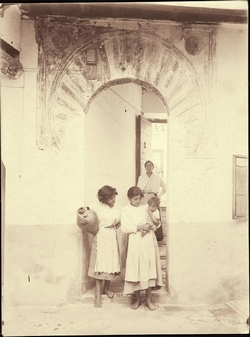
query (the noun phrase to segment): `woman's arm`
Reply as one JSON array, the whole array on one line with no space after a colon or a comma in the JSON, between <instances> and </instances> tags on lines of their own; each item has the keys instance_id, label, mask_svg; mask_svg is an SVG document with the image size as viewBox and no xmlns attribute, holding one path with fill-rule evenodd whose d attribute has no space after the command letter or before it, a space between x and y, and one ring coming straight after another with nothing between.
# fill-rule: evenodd
<instances>
[{"instance_id":1,"label":"woman's arm","mask_svg":"<svg viewBox=\"0 0 250 337\"><path fill-rule=\"evenodd\" d=\"M133 218L132 220L130 215L127 209L123 209L121 215L121 228L122 232L129 234L130 233L137 233L137 225L133 223Z\"/></svg>"},{"instance_id":2,"label":"woman's arm","mask_svg":"<svg viewBox=\"0 0 250 337\"><path fill-rule=\"evenodd\" d=\"M142 230L149 231L150 229L150 224L142 224L138 222L135 222L132 215L130 214L129 213L127 209L123 209L122 211L121 220L121 229L123 232L128 234L133 233L137 233L137 232Z\"/></svg>"}]
</instances>

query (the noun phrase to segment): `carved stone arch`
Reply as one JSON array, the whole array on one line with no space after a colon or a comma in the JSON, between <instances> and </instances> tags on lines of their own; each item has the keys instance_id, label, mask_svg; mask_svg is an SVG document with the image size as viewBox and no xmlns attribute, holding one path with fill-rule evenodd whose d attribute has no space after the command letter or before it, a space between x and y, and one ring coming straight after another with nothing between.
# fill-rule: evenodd
<instances>
[{"instance_id":1,"label":"carved stone arch","mask_svg":"<svg viewBox=\"0 0 250 337\"><path fill-rule=\"evenodd\" d=\"M151 35L136 31L128 32L125 37L121 31L114 31L98 35L95 40L85 39L83 43L79 43L72 53L64 59L52 78L47 97L46 113L49 120L49 127L54 144L59 148L63 146L63 135L67 121L77 115L83 114L96 93L102 88L109 85L117 80L126 80L146 83L158 93L167 106L174 130L173 141L188 154L195 152L199 144L203 131L206 115L206 106L202 86L195 68L182 52L175 47L168 45L166 41ZM95 50L97 58L96 64L87 65L86 54L89 49Z\"/></svg>"}]
</instances>

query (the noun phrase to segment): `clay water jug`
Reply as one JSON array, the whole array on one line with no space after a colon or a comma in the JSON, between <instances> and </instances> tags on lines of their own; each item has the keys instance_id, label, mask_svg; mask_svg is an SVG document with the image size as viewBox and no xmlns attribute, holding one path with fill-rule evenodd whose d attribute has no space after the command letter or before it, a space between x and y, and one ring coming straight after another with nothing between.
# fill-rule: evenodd
<instances>
[{"instance_id":1,"label":"clay water jug","mask_svg":"<svg viewBox=\"0 0 250 337\"><path fill-rule=\"evenodd\" d=\"M77 212L77 223L78 227L82 229L83 232L87 232L92 234L94 235L98 232L99 228L99 221L96 213L88 207L80 207ZM88 221L87 225L82 222L82 219L86 219Z\"/></svg>"}]
</instances>

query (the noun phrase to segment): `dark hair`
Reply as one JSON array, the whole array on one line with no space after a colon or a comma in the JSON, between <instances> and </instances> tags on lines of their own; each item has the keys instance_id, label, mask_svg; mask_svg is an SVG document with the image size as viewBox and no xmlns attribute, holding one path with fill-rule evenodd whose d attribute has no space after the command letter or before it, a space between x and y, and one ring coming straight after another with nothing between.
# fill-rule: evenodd
<instances>
[{"instance_id":1,"label":"dark hair","mask_svg":"<svg viewBox=\"0 0 250 337\"><path fill-rule=\"evenodd\" d=\"M98 194L97 196L100 202L105 203L111 198L115 195L119 195L118 194L115 188L114 188L110 186L106 185L102 187L102 188L98 190Z\"/></svg>"},{"instance_id":2,"label":"dark hair","mask_svg":"<svg viewBox=\"0 0 250 337\"><path fill-rule=\"evenodd\" d=\"M148 205L156 205L158 209L160 206L160 198L156 196L152 197L148 200Z\"/></svg>"},{"instance_id":3,"label":"dark hair","mask_svg":"<svg viewBox=\"0 0 250 337\"><path fill-rule=\"evenodd\" d=\"M145 162L144 167L146 167L147 163L151 163L154 169L154 165L152 161L149 160Z\"/></svg>"},{"instance_id":4,"label":"dark hair","mask_svg":"<svg viewBox=\"0 0 250 337\"><path fill-rule=\"evenodd\" d=\"M135 186L132 186L127 192L127 196L128 198L132 198L132 197L140 195L142 197L144 197L144 195L142 191L139 187Z\"/></svg>"}]
</instances>

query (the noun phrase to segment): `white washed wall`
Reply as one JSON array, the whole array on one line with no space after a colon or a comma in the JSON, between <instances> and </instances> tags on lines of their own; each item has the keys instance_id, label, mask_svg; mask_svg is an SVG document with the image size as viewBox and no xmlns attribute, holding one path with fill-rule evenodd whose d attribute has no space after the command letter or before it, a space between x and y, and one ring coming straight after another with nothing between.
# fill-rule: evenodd
<instances>
[{"instance_id":1,"label":"white washed wall","mask_svg":"<svg viewBox=\"0 0 250 337\"><path fill-rule=\"evenodd\" d=\"M77 279L81 281L81 252L80 234L75 225L76 208L86 202L96 201L96 191L107 182L117 188L119 193L117 202L125 205L127 188L134 184L135 164L134 160L135 122L135 111L126 105L120 105L119 100L109 91L102 92L91 105L87 115L75 118L67 125L64 149L60 152L41 151L36 144L37 62L37 49L33 21L26 20L22 22L21 54L20 59L24 66L24 72L20 79L2 81L1 101L2 137L2 159L6 167L6 243L5 296L17 303L34 303L64 301L69 285ZM202 150L196 158L184 158L171 147L171 137L176 138L182 130L174 128L169 118L168 167L168 198L167 217L169 228L169 279L171 288L180 298L216 300L245 296L248 288L248 243L247 222L232 221L232 154L247 154L248 121L247 100L247 32L243 26L223 25L218 29L217 42L217 86L214 91L212 109L207 117L209 127L201 141ZM118 92L140 109L140 87L112 87ZM72 268L69 274L67 267L70 263ZM96 144L98 152L91 151ZM96 179L87 179L92 173ZM52 296L45 296L55 289Z\"/></svg>"},{"instance_id":2,"label":"white washed wall","mask_svg":"<svg viewBox=\"0 0 250 337\"><path fill-rule=\"evenodd\" d=\"M1 104L2 159L6 168L5 235L4 304L23 303L35 304L44 303L59 303L72 300L72 296L79 295L81 290L82 260L82 235L75 223L77 206L82 204L84 192L83 175L84 159L83 142L84 114L80 119L76 118L67 125L66 134L66 144L63 152L41 151L36 144L37 113L37 65L38 49L35 39L34 20L23 20L21 28L21 45L20 60L25 68L21 77L17 80L2 79Z\"/></svg>"},{"instance_id":3,"label":"white washed wall","mask_svg":"<svg viewBox=\"0 0 250 337\"><path fill-rule=\"evenodd\" d=\"M117 200L116 202L124 206L128 201L127 196L127 190L135 184L135 126L136 116L139 112L141 108L141 89L138 85L132 84L115 85L110 89L101 92L94 100L85 118L85 182L85 193L84 200L85 204L89 204L98 201L96 197L98 190L105 185L110 185L116 188L118 192ZM117 96L114 91L118 94Z\"/></svg>"},{"instance_id":4,"label":"white washed wall","mask_svg":"<svg viewBox=\"0 0 250 337\"><path fill-rule=\"evenodd\" d=\"M216 85L212 99L214 100L214 109L208 117L214 127L207 136L207 142L202 144L204 152L211 155L202 157L201 153L195 158L181 158L177 166L171 166L171 158L174 154L169 147L169 165L168 188L169 192L168 217L169 227L170 283L180 298L215 300L225 300L231 298L247 298L249 277L248 272L248 222L232 220L232 197L233 175L232 166L233 154L247 155L248 144L247 81L247 36L246 27L231 25L221 25L218 30L217 43L217 71ZM211 144L215 145L207 152L205 151ZM171 119L169 125L171 133Z\"/></svg>"}]
</instances>

